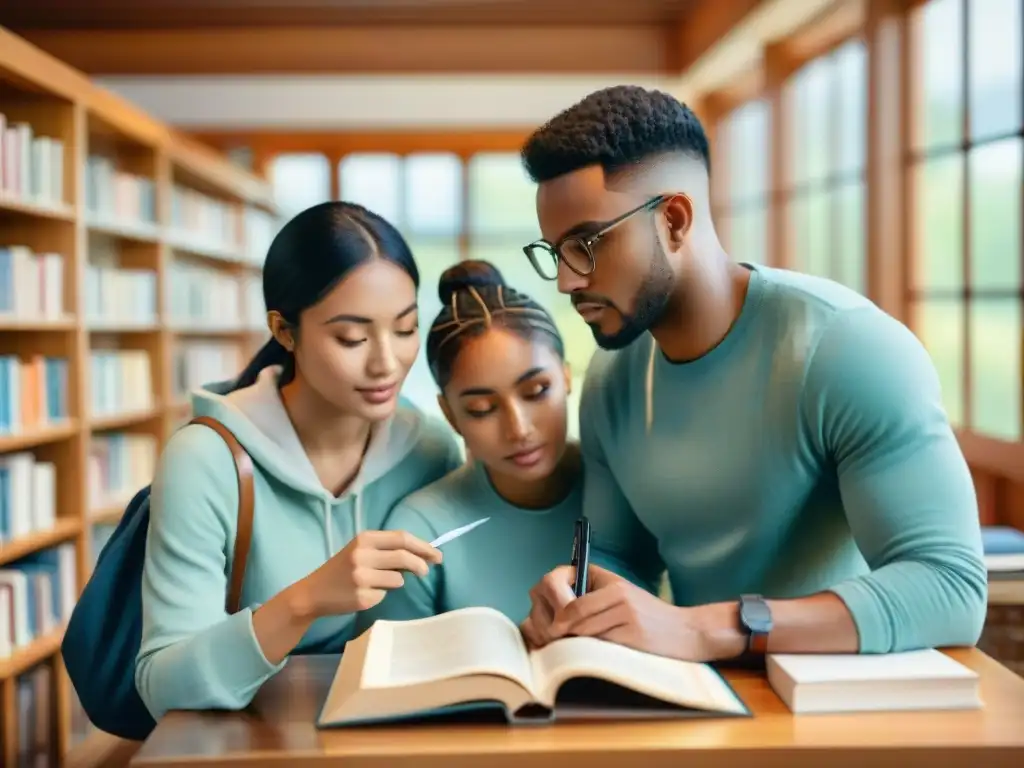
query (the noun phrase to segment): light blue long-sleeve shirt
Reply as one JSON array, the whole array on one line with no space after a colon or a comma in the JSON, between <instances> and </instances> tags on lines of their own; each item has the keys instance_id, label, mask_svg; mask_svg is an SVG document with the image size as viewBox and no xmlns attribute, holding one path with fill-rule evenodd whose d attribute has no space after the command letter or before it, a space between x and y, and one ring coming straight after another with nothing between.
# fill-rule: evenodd
<instances>
[{"instance_id":1,"label":"light blue long-sleeve shirt","mask_svg":"<svg viewBox=\"0 0 1024 768\"><path fill-rule=\"evenodd\" d=\"M593 524L593 544L620 560L653 587L666 568L676 604L693 605L736 599L741 593L760 593L772 598L797 597L830 590L843 599L856 624L861 652L887 652L924 647L976 643L985 617L987 592L976 497L969 471L941 404L939 383L928 353L906 327L857 294L828 280L754 266L742 313L724 340L704 357L680 365L669 362L646 335L625 350L597 353L585 382L580 419L585 468L584 507Z\"/></svg>"}]
</instances>

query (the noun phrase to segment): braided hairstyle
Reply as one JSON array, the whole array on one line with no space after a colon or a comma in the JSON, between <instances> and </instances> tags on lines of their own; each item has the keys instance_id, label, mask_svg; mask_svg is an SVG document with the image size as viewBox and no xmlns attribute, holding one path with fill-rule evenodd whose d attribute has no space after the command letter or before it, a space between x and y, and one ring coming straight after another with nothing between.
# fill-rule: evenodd
<instances>
[{"instance_id":1,"label":"braided hairstyle","mask_svg":"<svg viewBox=\"0 0 1024 768\"><path fill-rule=\"evenodd\" d=\"M439 279L438 294L443 307L430 328L426 343L426 356L431 373L439 388L443 390L450 380L454 363L465 341L481 335L494 327L504 328L527 340L539 339L548 344L563 359L565 354L563 340L551 316L537 303L528 296L508 286L499 270L489 262L481 260L466 260L448 268Z\"/></svg>"}]
</instances>

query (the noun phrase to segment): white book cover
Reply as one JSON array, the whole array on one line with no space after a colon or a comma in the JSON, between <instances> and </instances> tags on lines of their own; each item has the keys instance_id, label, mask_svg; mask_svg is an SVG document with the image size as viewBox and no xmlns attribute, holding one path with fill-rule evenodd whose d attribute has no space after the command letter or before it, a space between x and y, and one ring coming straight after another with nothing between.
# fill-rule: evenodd
<instances>
[{"instance_id":1,"label":"white book cover","mask_svg":"<svg viewBox=\"0 0 1024 768\"><path fill-rule=\"evenodd\" d=\"M906 652L885 654L770 654L766 661L769 684L793 713L812 713L897 710L968 709L981 707L978 674L938 650L925 649Z\"/></svg>"},{"instance_id":2,"label":"white book cover","mask_svg":"<svg viewBox=\"0 0 1024 768\"><path fill-rule=\"evenodd\" d=\"M29 535L34 531L32 509L34 456L27 453L5 455L2 460L9 470L8 501L10 514L9 528L12 539Z\"/></svg>"},{"instance_id":3,"label":"white book cover","mask_svg":"<svg viewBox=\"0 0 1024 768\"><path fill-rule=\"evenodd\" d=\"M14 644L15 648L20 648L28 645L32 639L32 635L28 620L27 602L29 598L27 577L23 572L13 569L0 570L0 583L10 585L13 602L15 621L13 631Z\"/></svg>"},{"instance_id":4,"label":"white book cover","mask_svg":"<svg viewBox=\"0 0 1024 768\"><path fill-rule=\"evenodd\" d=\"M11 657L13 650L13 643L12 641L13 629L11 625L11 609L10 598L13 591L4 589L0 591L0 659L5 659Z\"/></svg>"},{"instance_id":5,"label":"white book cover","mask_svg":"<svg viewBox=\"0 0 1024 768\"><path fill-rule=\"evenodd\" d=\"M54 527L56 512L55 505L56 481L56 468L53 463L45 462L38 462L33 465L33 496L32 505L33 529L37 531L48 530Z\"/></svg>"}]
</instances>

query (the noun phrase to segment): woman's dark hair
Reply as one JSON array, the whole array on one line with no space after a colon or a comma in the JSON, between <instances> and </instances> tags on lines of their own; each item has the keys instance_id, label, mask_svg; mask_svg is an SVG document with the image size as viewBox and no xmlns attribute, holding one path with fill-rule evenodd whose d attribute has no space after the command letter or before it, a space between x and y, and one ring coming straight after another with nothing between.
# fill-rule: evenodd
<instances>
[{"instance_id":1,"label":"woman's dark hair","mask_svg":"<svg viewBox=\"0 0 1024 768\"><path fill-rule=\"evenodd\" d=\"M410 248L398 230L382 217L355 203L332 201L312 206L294 216L275 236L269 248L263 270L263 294L267 311L277 311L290 326L297 328L301 313L319 302L353 269L376 257L395 263L410 276L415 286L419 288L419 272ZM256 354L234 383L235 390L251 386L263 369L277 364L283 367L280 384L286 384L294 375L294 356L272 337Z\"/></svg>"},{"instance_id":2,"label":"woman's dark hair","mask_svg":"<svg viewBox=\"0 0 1024 768\"><path fill-rule=\"evenodd\" d=\"M564 344L556 325L550 315L537 303L528 296L508 286L499 270L489 262L481 260L466 260L448 268L439 278L438 293L443 308L431 326L426 343L426 358L434 380L443 391L450 379L454 363L464 342L494 327L502 327L528 340L540 338L550 345L559 356L564 359Z\"/></svg>"}]
</instances>

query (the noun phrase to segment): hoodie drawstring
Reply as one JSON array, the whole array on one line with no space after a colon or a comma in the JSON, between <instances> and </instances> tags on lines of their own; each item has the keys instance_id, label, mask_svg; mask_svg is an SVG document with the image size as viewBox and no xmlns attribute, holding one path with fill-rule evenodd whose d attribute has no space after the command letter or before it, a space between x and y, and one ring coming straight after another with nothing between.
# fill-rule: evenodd
<instances>
[{"instance_id":1,"label":"hoodie drawstring","mask_svg":"<svg viewBox=\"0 0 1024 768\"><path fill-rule=\"evenodd\" d=\"M329 558L333 556L334 552L333 550L331 517L332 505L330 501L326 499L324 501L324 524L325 538L327 550L327 557Z\"/></svg>"}]
</instances>

